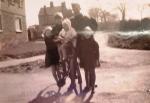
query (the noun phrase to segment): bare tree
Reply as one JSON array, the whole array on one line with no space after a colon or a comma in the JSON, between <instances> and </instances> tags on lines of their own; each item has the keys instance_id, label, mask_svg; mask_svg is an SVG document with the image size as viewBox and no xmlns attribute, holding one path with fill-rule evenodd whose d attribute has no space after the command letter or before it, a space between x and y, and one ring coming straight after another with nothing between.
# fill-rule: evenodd
<instances>
[{"instance_id":1,"label":"bare tree","mask_svg":"<svg viewBox=\"0 0 150 103\"><path fill-rule=\"evenodd\" d=\"M102 22L106 23L107 21L107 17L109 14L107 11L103 10L102 9L100 13L101 21Z\"/></svg>"},{"instance_id":2,"label":"bare tree","mask_svg":"<svg viewBox=\"0 0 150 103\"><path fill-rule=\"evenodd\" d=\"M94 18L98 23L99 19L99 16L101 9L99 8L93 8L89 9L89 13L88 11L89 16Z\"/></svg>"},{"instance_id":3,"label":"bare tree","mask_svg":"<svg viewBox=\"0 0 150 103\"><path fill-rule=\"evenodd\" d=\"M117 8L121 13L122 19L120 20L125 21L126 13L126 4L125 0L122 0L118 6Z\"/></svg>"},{"instance_id":4,"label":"bare tree","mask_svg":"<svg viewBox=\"0 0 150 103\"><path fill-rule=\"evenodd\" d=\"M94 18L94 20L95 18L97 22L100 21L103 23L107 23L105 22L110 21L116 19L116 15L114 15L109 12L105 10L103 10L100 8L92 8L90 9L89 10L89 16ZM113 18L113 19L112 20L112 18Z\"/></svg>"},{"instance_id":5,"label":"bare tree","mask_svg":"<svg viewBox=\"0 0 150 103\"><path fill-rule=\"evenodd\" d=\"M111 14L111 13L105 10L101 10L100 13L101 22L107 23L106 22L115 20L117 17L115 14Z\"/></svg>"}]
</instances>

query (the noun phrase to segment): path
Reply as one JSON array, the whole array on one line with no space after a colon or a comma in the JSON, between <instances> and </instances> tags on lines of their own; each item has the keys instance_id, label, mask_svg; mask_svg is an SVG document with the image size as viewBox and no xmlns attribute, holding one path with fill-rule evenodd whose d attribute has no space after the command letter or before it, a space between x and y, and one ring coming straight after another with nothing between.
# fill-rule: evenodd
<instances>
[{"instance_id":1,"label":"path","mask_svg":"<svg viewBox=\"0 0 150 103\"><path fill-rule=\"evenodd\" d=\"M94 96L91 100L92 103L146 103L150 103L150 94L145 91L149 88L150 88L150 80L149 82L150 74L150 52L148 51L133 50L121 49L116 49L108 47L103 44L107 43L103 39L106 35L98 33L100 34L96 34L95 38L99 41L100 47L101 57L102 63L102 67L98 69L96 69L97 79L96 84L97 82L98 86L96 89L96 92ZM47 87L48 87L45 92L54 90L55 92L57 89L57 87L52 76L50 72L51 72L50 69L42 70L30 73L12 74L14 73L1 73L0 76L0 103L27 103L34 99L38 101L34 103L48 103L43 101L41 102L39 98L37 99L36 97L41 90ZM66 103L73 103L78 101L73 101L70 99L74 97L74 94L73 96L68 98ZM67 90L67 85L69 84L69 80L68 79L66 86L63 88L62 93ZM81 69L82 75L84 77L83 69L82 71ZM49 100L50 103L53 101ZM40 57L38 58L44 58L42 57L38 56Z\"/></svg>"},{"instance_id":2,"label":"path","mask_svg":"<svg viewBox=\"0 0 150 103\"><path fill-rule=\"evenodd\" d=\"M0 62L0 68L8 67L12 66L16 66L17 65L26 63L31 62L38 60L44 60L45 55L44 57L44 55L39 55L41 56L36 56L28 58L22 59L13 59L6 61Z\"/></svg>"}]
</instances>

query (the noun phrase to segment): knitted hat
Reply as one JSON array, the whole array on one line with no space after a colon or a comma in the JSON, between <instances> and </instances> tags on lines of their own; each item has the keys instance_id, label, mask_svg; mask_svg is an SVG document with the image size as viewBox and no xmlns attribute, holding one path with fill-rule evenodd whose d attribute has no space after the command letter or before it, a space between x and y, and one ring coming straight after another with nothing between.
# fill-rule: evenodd
<instances>
[{"instance_id":1,"label":"knitted hat","mask_svg":"<svg viewBox=\"0 0 150 103\"><path fill-rule=\"evenodd\" d=\"M55 18L63 18L63 14L61 12L57 12L55 15Z\"/></svg>"},{"instance_id":2,"label":"knitted hat","mask_svg":"<svg viewBox=\"0 0 150 103\"><path fill-rule=\"evenodd\" d=\"M95 32L88 26L86 26L82 31L78 32L78 33L88 39L89 38L93 36Z\"/></svg>"}]
</instances>

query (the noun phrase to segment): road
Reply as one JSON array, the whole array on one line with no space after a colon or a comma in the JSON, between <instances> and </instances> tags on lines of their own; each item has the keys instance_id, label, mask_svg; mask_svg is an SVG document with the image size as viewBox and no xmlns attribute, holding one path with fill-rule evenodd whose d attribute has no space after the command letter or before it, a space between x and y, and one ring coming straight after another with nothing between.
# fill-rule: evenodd
<instances>
[{"instance_id":1,"label":"road","mask_svg":"<svg viewBox=\"0 0 150 103\"><path fill-rule=\"evenodd\" d=\"M150 103L150 93L146 92L150 87L150 51L119 49L111 48L107 46L106 45L107 36L106 33L98 32L95 36L96 39L99 43L100 47L101 61L102 63L101 68L97 68L96 71L96 76L97 78L96 83L98 86L95 91L96 91L93 97L90 102L91 103L146 103ZM26 73L0 73L0 103L27 103L32 100L32 103L55 103L59 99L57 98L48 98L46 93L50 93L50 91L57 91L57 87L51 73L50 69L41 69L38 71ZM77 97L75 97L74 92L73 94L67 97L61 98L61 99L60 103L74 103L78 102L79 103L79 99L73 99ZM61 94L65 92L70 82L68 78L66 85L62 88ZM43 94L46 94L42 98L38 97L38 94L45 88L46 88ZM82 69L81 68L82 75L84 78L84 73Z\"/></svg>"}]
</instances>

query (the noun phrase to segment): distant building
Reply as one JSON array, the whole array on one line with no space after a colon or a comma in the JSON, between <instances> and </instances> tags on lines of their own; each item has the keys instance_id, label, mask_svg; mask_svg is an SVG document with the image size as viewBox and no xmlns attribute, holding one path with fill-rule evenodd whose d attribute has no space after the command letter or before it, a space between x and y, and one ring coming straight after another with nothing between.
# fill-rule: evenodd
<instances>
[{"instance_id":1,"label":"distant building","mask_svg":"<svg viewBox=\"0 0 150 103\"><path fill-rule=\"evenodd\" d=\"M71 17L73 14L71 9L67 9L66 4L65 2L62 2L60 6L54 6L53 2L50 2L50 6L48 7L44 6L44 7L40 9L39 14L39 24L40 26L53 25L55 24L54 20L54 16L56 13L57 12L62 12L63 16L66 17Z\"/></svg>"},{"instance_id":2,"label":"distant building","mask_svg":"<svg viewBox=\"0 0 150 103\"><path fill-rule=\"evenodd\" d=\"M14 32L20 33L24 32L24 31L26 28L25 13L25 5L24 0L0 0L0 32L4 33L8 32L12 32L16 33Z\"/></svg>"},{"instance_id":3,"label":"distant building","mask_svg":"<svg viewBox=\"0 0 150 103\"><path fill-rule=\"evenodd\" d=\"M12 38L17 39L17 38L22 40L21 37L23 38L25 39L25 34L24 37L23 37L23 33L24 35L26 30L26 22L25 18L26 20L25 11L25 0L0 0L0 38L4 37L3 38L3 39L8 38L9 36L10 40ZM16 36L19 35L19 37ZM1 43L1 38L0 41ZM2 40L4 41L6 40ZM8 39L7 41L9 41Z\"/></svg>"}]
</instances>

